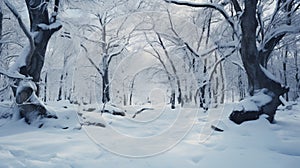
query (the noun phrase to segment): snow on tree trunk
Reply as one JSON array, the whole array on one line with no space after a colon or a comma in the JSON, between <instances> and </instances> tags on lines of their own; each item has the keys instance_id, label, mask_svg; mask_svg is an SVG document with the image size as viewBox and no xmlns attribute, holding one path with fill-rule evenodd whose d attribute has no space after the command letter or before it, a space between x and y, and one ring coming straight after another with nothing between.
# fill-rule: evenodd
<instances>
[{"instance_id":1,"label":"snow on tree trunk","mask_svg":"<svg viewBox=\"0 0 300 168\"><path fill-rule=\"evenodd\" d=\"M257 107L256 109L249 109L245 108L245 106L241 109L236 109L231 113L230 118L235 123L239 124L245 121L257 119L259 115L264 114L268 114L268 120L272 123L278 106L281 104L279 97L285 93L288 92L288 88L282 87L280 83L275 80L268 72L265 68L260 65L259 58L260 56L256 44L256 30L258 24L256 18L256 10L257 0L251 0L245 1L245 9L241 19L242 36L241 43L241 47L240 51L242 60L248 77L249 87L250 99L246 99L247 103L251 104L253 101ZM270 101L266 101L263 103L252 98L262 91L264 95L268 95L271 99Z\"/></svg>"},{"instance_id":2,"label":"snow on tree trunk","mask_svg":"<svg viewBox=\"0 0 300 168\"><path fill-rule=\"evenodd\" d=\"M45 117L56 118L56 116L51 115L47 110L43 102L38 99L39 90L36 83L40 82L40 74L44 63L44 59L48 42L52 34L60 29L63 26L58 22L56 21L56 17L58 9L59 0L55 0L54 12L49 19L48 11L47 7L48 3L46 3L42 0L25 0L27 7L30 20L30 31L28 31L19 14L13 6L6 0L5 3L12 12L16 17L22 29L26 35L29 40L30 45L27 47L25 47L23 52L16 61L14 65L9 69L10 74L15 74L8 76L16 79L16 84L17 88L13 88L16 99L17 106L20 114L20 117L24 117L26 122L30 124L36 119Z\"/></svg>"},{"instance_id":3,"label":"snow on tree trunk","mask_svg":"<svg viewBox=\"0 0 300 168\"><path fill-rule=\"evenodd\" d=\"M20 82L16 92L16 103L17 103L20 115L21 118L25 118L25 121L29 124L30 124L35 121L38 117L46 117L50 115L48 114L44 104L40 101L35 93L36 93L37 89L36 85L30 80L27 81L25 80L20 81Z\"/></svg>"},{"instance_id":4,"label":"snow on tree trunk","mask_svg":"<svg viewBox=\"0 0 300 168\"><path fill-rule=\"evenodd\" d=\"M47 45L49 41L52 34L61 28L61 25L56 24L55 21L51 21L49 18L48 14L47 5L43 0L26 0L26 4L27 6L30 19L30 32L34 33L34 40L35 48L31 57L31 59L27 60L26 64L27 65L20 68L20 73L26 76L28 76L32 77L34 82L40 82L40 76L41 70L44 64L44 61ZM39 90L38 88L37 93L38 94Z\"/></svg>"}]
</instances>

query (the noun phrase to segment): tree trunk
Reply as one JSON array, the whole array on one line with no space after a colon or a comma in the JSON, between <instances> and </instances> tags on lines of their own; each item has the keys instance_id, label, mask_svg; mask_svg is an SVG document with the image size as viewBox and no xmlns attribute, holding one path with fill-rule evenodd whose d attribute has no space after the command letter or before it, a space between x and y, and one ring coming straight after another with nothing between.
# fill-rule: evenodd
<instances>
[{"instance_id":1,"label":"tree trunk","mask_svg":"<svg viewBox=\"0 0 300 168\"><path fill-rule=\"evenodd\" d=\"M175 91L172 87L171 94L170 102L171 104L171 109L175 109L175 104L176 100L175 95Z\"/></svg>"},{"instance_id":2,"label":"tree trunk","mask_svg":"<svg viewBox=\"0 0 300 168\"><path fill-rule=\"evenodd\" d=\"M283 71L284 75L283 73L284 79L284 85L287 86L287 65L288 57L287 59L288 55L288 48L286 45L285 50L284 56L283 67ZM285 98L288 102L289 100L289 98L288 91L285 95Z\"/></svg>"},{"instance_id":3,"label":"tree trunk","mask_svg":"<svg viewBox=\"0 0 300 168\"><path fill-rule=\"evenodd\" d=\"M62 99L62 94L63 90L62 92L63 83L63 79L64 77L63 72L60 77L59 88L58 96L57 101L63 100Z\"/></svg>"},{"instance_id":4,"label":"tree trunk","mask_svg":"<svg viewBox=\"0 0 300 168\"><path fill-rule=\"evenodd\" d=\"M62 27L60 24L54 24L56 21L56 15L52 15L49 19L47 5L49 5L42 0L25 0L27 7L30 19L30 31L33 35L34 44L34 48L31 48L33 54L29 54L26 58L26 65L21 67L20 68L19 73L25 76L32 77L32 81L22 80L18 82L18 86L15 93L16 97L16 101L21 117L24 117L26 122L30 124L31 123L38 118L49 117L56 117L48 113L45 106L37 97L39 93L39 89L38 82L40 82L40 75L44 62L45 55L48 42L52 34L57 31ZM59 0L55 0L56 7L54 8L54 12L57 12L57 8Z\"/></svg>"},{"instance_id":5,"label":"tree trunk","mask_svg":"<svg viewBox=\"0 0 300 168\"><path fill-rule=\"evenodd\" d=\"M224 104L225 100L225 81L223 69L223 65L224 64L220 63L220 80L221 84L220 93L221 95L220 100L220 104Z\"/></svg>"},{"instance_id":6,"label":"tree trunk","mask_svg":"<svg viewBox=\"0 0 300 168\"><path fill-rule=\"evenodd\" d=\"M200 107L202 108L206 111L208 108L208 106L207 102L209 102L205 99L207 99L206 92L208 89L207 90L208 85L207 84L203 84L207 82L205 79L202 83L202 86L200 86L200 92L199 96L200 100ZM204 77L207 73L207 59L204 59L203 74ZM207 92L208 94L210 93L208 92Z\"/></svg>"},{"instance_id":7,"label":"tree trunk","mask_svg":"<svg viewBox=\"0 0 300 168\"><path fill-rule=\"evenodd\" d=\"M135 79L135 75L130 85L130 90L129 101L129 105L132 105L132 101L133 93L134 84L135 80L134 82Z\"/></svg>"},{"instance_id":8,"label":"tree trunk","mask_svg":"<svg viewBox=\"0 0 300 168\"><path fill-rule=\"evenodd\" d=\"M295 99L299 98L300 96L300 82L299 71L298 60L297 56L298 58L298 54L297 49L294 53L294 59L296 70L295 76L296 82L296 94Z\"/></svg>"},{"instance_id":9,"label":"tree trunk","mask_svg":"<svg viewBox=\"0 0 300 168\"><path fill-rule=\"evenodd\" d=\"M102 102L105 103L109 102L110 100L109 86L109 82L108 69L104 69L102 79L102 92L103 90L102 98Z\"/></svg>"},{"instance_id":10,"label":"tree trunk","mask_svg":"<svg viewBox=\"0 0 300 168\"><path fill-rule=\"evenodd\" d=\"M281 103L278 96L282 95L288 91L288 89L280 86L281 84L273 80L271 76L266 74L265 70L260 64L260 56L256 44L256 28L257 30L256 10L257 0L246 0L245 3L245 9L241 18L242 37L241 42L241 47L240 51L242 60L248 77L249 88L249 92L251 96L253 96L260 91L267 95L271 98L270 102L260 105L259 105L254 101L258 107L258 111L253 111L245 109L241 110L235 110L230 114L230 119L236 123L239 124L245 121L257 119L261 114L266 114L269 116L268 119L271 123L273 122L275 113L277 108Z\"/></svg>"},{"instance_id":11,"label":"tree trunk","mask_svg":"<svg viewBox=\"0 0 300 168\"><path fill-rule=\"evenodd\" d=\"M245 97L246 96L245 89L243 82L242 75L242 70L239 66L238 68L238 87L239 97L239 101L243 100Z\"/></svg>"},{"instance_id":12,"label":"tree trunk","mask_svg":"<svg viewBox=\"0 0 300 168\"><path fill-rule=\"evenodd\" d=\"M44 99L43 97L45 103L47 100L47 87L48 77L48 73L46 72L44 79Z\"/></svg>"}]
</instances>

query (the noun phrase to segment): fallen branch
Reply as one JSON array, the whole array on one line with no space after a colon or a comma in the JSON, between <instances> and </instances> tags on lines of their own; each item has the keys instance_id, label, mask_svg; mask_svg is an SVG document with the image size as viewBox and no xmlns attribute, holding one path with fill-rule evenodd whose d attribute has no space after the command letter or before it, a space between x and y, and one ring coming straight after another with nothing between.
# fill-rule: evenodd
<instances>
[{"instance_id":1,"label":"fallen branch","mask_svg":"<svg viewBox=\"0 0 300 168\"><path fill-rule=\"evenodd\" d=\"M221 132L225 131L224 130L217 127L213 125L211 125L211 128L216 131Z\"/></svg>"},{"instance_id":2,"label":"fallen branch","mask_svg":"<svg viewBox=\"0 0 300 168\"><path fill-rule=\"evenodd\" d=\"M106 127L103 123L93 122L85 121L87 122L80 123L82 127L83 126L92 126L90 125L95 126L106 128L104 127Z\"/></svg>"},{"instance_id":3,"label":"fallen branch","mask_svg":"<svg viewBox=\"0 0 300 168\"><path fill-rule=\"evenodd\" d=\"M131 117L134 118L135 118L137 114L139 114L144 111L147 110L154 110L154 108L143 108L139 110Z\"/></svg>"},{"instance_id":4,"label":"fallen branch","mask_svg":"<svg viewBox=\"0 0 300 168\"><path fill-rule=\"evenodd\" d=\"M114 110L110 111L105 109L100 111L102 112L100 113L108 113L114 115L125 116L125 112L121 111L116 111Z\"/></svg>"}]
</instances>

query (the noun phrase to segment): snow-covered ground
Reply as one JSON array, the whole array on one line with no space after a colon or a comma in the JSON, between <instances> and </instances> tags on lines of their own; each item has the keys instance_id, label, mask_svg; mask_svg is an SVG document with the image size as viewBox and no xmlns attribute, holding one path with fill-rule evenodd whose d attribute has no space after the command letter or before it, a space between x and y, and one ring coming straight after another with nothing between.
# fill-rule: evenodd
<instances>
[{"instance_id":1,"label":"snow-covered ground","mask_svg":"<svg viewBox=\"0 0 300 168\"><path fill-rule=\"evenodd\" d=\"M60 119L47 119L43 127L39 128L27 124L22 120L0 118L0 167L104 167L120 167L124 168L141 167L172 167L176 168L205 167L229 167L233 168L238 167L291 168L298 167L300 163L300 105L293 106L292 110L278 110L275 124L271 124L262 116L259 120L246 122L240 125L236 125L227 119L234 105L225 105L207 112L191 108L180 108L171 111L168 106L155 106L143 111L132 118L135 112L143 107L123 107L126 112L126 117L116 116L104 112L102 116L99 112L101 107L96 105L88 105L80 107L62 102L48 103L49 110L56 113ZM4 107L9 104L1 104L0 109L2 114L10 110ZM218 132L211 129L212 123L225 131ZM96 123L105 123L106 127L102 127ZM121 110L110 106L106 106L117 111ZM85 123L81 128L80 123Z\"/></svg>"}]
</instances>

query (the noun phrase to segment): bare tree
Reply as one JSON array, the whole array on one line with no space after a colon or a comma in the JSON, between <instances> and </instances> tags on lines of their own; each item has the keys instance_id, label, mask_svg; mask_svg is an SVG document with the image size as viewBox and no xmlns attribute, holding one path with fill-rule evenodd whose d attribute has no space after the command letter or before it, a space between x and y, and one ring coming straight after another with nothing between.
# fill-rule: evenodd
<instances>
[{"instance_id":1,"label":"bare tree","mask_svg":"<svg viewBox=\"0 0 300 168\"><path fill-rule=\"evenodd\" d=\"M127 5L125 1L112 2L98 1L91 2L102 7L96 11L91 11L95 17L98 23L86 24L81 26L85 29L92 30L93 33L97 34L96 39L85 36L81 37L87 42L85 43L90 42L99 45L101 52L98 58L100 58L100 61L93 58L88 55L89 49L86 44L82 43L81 46L87 54L86 55L88 60L95 69L101 78L102 84L102 102L105 103L109 102L111 98L110 95L110 78L109 73L111 63L113 59L123 54L129 44L129 41L135 29L128 30L125 26L126 23L129 18L130 12L121 10ZM127 30L127 33L122 32Z\"/></svg>"},{"instance_id":2,"label":"bare tree","mask_svg":"<svg viewBox=\"0 0 300 168\"><path fill-rule=\"evenodd\" d=\"M234 46L226 44L217 44L220 42L211 42L210 37L212 17L212 12L204 13L205 17L202 26L200 26L200 32L197 26L195 33L198 38L193 41L183 37L176 28L176 27L172 20L171 13L167 10L171 33L165 34L167 40L171 42L175 47L176 45L177 50L182 52L184 56L183 59L188 58L191 60L191 69L193 69L193 73L198 77L198 88L195 94L195 101L196 103L198 98L200 101L200 106L205 110L207 110L210 104L213 103L216 107L218 103L223 103L225 98L225 89L223 67L223 62L227 56L228 58L227 51L225 53L223 49L227 49L234 48L230 52L235 52ZM196 60L201 62L201 67L196 67ZM210 58L206 55L209 55L214 53L214 57ZM192 22L197 25L195 20L193 18ZM201 69L201 73L200 74L199 69ZM202 44L205 47L201 47ZM196 19L199 21L200 18ZM212 102L212 97L214 100Z\"/></svg>"},{"instance_id":3,"label":"bare tree","mask_svg":"<svg viewBox=\"0 0 300 168\"><path fill-rule=\"evenodd\" d=\"M171 59L164 43L161 38L161 36L159 33L155 32L155 39L151 41L145 32L145 36L146 40L150 46L152 51L146 50L145 51L150 54L157 59L163 68L167 76L169 84L171 88L171 95L170 97L171 109L175 109L176 101L176 94L175 87L176 89L175 81L177 81L177 88L179 92L178 93L178 104L181 99L181 94L180 81L178 75L176 78L176 69ZM171 64L172 70L169 70L169 69L166 62L164 60L164 56L168 58L167 59ZM162 49L164 54L163 54L159 51ZM154 44L159 44L158 46ZM175 72L174 70L175 68ZM178 84L179 82L179 86Z\"/></svg>"},{"instance_id":4,"label":"bare tree","mask_svg":"<svg viewBox=\"0 0 300 168\"><path fill-rule=\"evenodd\" d=\"M225 3L195 3L184 1L170 0L166 0L166 2L193 7L198 7L215 9L217 11L224 17L232 28L234 35L241 41L239 50L243 64L247 74L248 80L249 92L251 96L258 94L267 95L270 99L270 101L258 103L256 99L254 102L257 106L257 110L249 110L245 107L241 110L234 110L230 116L230 119L236 123L239 124L245 121L257 119L262 114L267 114L269 122L273 122L276 110L281 103L279 97L290 90L282 85L274 79L274 78L266 69L268 62L272 56L272 52L276 46L282 39L285 36L290 33L299 33L300 27L296 24L299 17L299 2L292 0L282 1L280 0L276 1L276 6L268 22L263 22L263 9L262 2L257 0L248 0L244 1L243 8L240 6L240 2L236 0L232 0L231 2L234 8L237 17L230 17L224 7L230 4L226 1ZM250 98L249 101L253 101Z\"/></svg>"}]
</instances>

